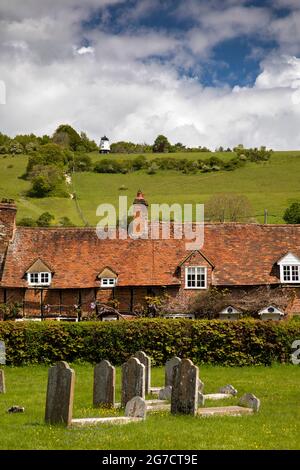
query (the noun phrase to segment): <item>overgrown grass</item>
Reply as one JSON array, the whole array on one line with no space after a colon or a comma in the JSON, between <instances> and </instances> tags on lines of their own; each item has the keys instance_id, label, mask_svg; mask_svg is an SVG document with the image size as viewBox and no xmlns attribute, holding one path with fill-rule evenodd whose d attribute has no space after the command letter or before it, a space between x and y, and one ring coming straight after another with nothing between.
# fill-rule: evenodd
<instances>
[{"instance_id":1,"label":"overgrown grass","mask_svg":"<svg viewBox=\"0 0 300 470\"><path fill-rule=\"evenodd\" d=\"M261 410L257 415L240 417L197 418L186 416L173 416L168 413L149 414L145 422L119 426L105 425L94 427L68 429L45 425L43 421L47 378L47 366L5 367L7 393L0 395L0 449L157 449L161 450L170 449L300 449L299 366L287 365L275 365L271 367L257 367L231 368L207 366L200 366L200 377L205 383L205 392L216 392L220 386L231 383L237 388L240 396L245 392L252 392L261 399ZM76 374L74 417L97 416L114 413L92 409L92 366L88 364L73 365ZM152 386L159 386L163 384L164 370L156 367L152 372ZM13 405L25 406L25 414L7 414L6 410ZM120 399L120 370L117 369L117 399ZM238 399L232 398L225 404L234 404ZM216 402L206 403L215 406Z\"/></svg>"},{"instance_id":2,"label":"overgrown grass","mask_svg":"<svg viewBox=\"0 0 300 470\"><path fill-rule=\"evenodd\" d=\"M274 152L269 162L257 164L248 162L245 167L231 171L220 171L212 173L182 174L173 170L167 171L159 171L153 175L148 175L145 171L141 171L123 175L115 174L77 173L74 178L74 184L79 200L80 205L87 220L92 225L97 223L96 210L97 206L103 202L117 204L119 195L127 195L130 205L138 189L142 189L145 193L149 203L205 203L211 195L216 193L231 192L245 194L250 200L253 206L253 215L258 221L262 222L265 207L269 212L269 223L282 223L282 216L286 207L292 202L300 199L299 173L300 169L300 151L290 152ZM6 157L0 156L0 197L14 198L18 205L18 220L27 216L37 218L43 211L48 211L55 215L56 221L63 216L67 216L77 225L83 224L76 210L75 203L71 199L57 198L34 199L25 196L26 192L30 186L30 182L18 178L25 172L27 161L27 156ZM168 157L176 158L201 159L217 156L225 160L232 158L232 153L200 153L185 153L167 154ZM137 155L112 154L108 156L92 152L91 157L94 162L102 158L121 159L135 158ZM147 158L151 159L165 156L160 154L146 154ZM124 186L127 190L119 190Z\"/></svg>"}]
</instances>

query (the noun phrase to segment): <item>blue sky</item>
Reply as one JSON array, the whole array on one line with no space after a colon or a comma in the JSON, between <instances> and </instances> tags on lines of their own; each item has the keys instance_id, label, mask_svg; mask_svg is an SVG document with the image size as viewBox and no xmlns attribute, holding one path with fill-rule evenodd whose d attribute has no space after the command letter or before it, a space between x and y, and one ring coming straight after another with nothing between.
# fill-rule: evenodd
<instances>
[{"instance_id":1,"label":"blue sky","mask_svg":"<svg viewBox=\"0 0 300 470\"><path fill-rule=\"evenodd\" d=\"M261 30L254 30L244 34L239 32L231 38L222 40L213 47L209 57L201 57L195 58L196 63L191 67L184 68L178 67L178 72L183 75L198 76L197 71L200 67L202 71L198 80L207 86L217 86L221 84L232 86L237 85L253 85L260 70L260 63L263 57L269 55L271 51L276 51L280 45L277 39L262 28ZM187 2L187 10L183 16L181 10L185 2L181 0L165 0L145 2L145 8L140 10L140 14L131 15L142 3L138 0L127 0L129 1L110 5L104 10L100 8L91 14L89 18L82 23L85 30L101 30L118 35L140 31L142 29L170 34L182 38L191 30L199 26L199 22L205 26L205 14L201 23L201 15L197 16L189 15ZM222 11L226 10L226 3L239 6L244 6L244 14L247 15L247 11L253 11L266 13L274 20L289 17L293 12L293 2L276 3L270 0L251 0L236 2L210 2L220 9L218 14L222 15ZM154 59L164 62L168 61L168 57L156 55ZM195 4L207 6L207 0L198 0ZM125 20L129 17L130 21Z\"/></svg>"},{"instance_id":2,"label":"blue sky","mask_svg":"<svg viewBox=\"0 0 300 470\"><path fill-rule=\"evenodd\" d=\"M158 133L165 133L171 141L181 141L187 145L232 146L241 143L245 145L265 145L276 148L300 148L300 110L300 0L85 0L29 0L4 2L0 0L0 80L7 87L6 105L0 105L1 131L12 134L24 132L51 133L59 123L68 122L96 139L105 133L113 140L152 141Z\"/></svg>"}]
</instances>

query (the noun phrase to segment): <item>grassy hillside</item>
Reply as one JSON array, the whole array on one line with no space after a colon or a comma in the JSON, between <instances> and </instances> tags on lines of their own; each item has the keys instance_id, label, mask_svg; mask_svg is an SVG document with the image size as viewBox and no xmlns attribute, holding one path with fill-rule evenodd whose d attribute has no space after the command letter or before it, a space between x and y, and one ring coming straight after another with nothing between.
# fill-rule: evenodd
<instances>
[{"instance_id":1,"label":"grassy hillside","mask_svg":"<svg viewBox=\"0 0 300 470\"><path fill-rule=\"evenodd\" d=\"M205 203L211 195L215 193L232 192L244 194L249 198L253 206L253 215L259 222L263 221L264 208L267 208L269 213L269 223L282 223L282 216L285 209L290 203L296 200L300 200L300 151L290 152L275 152L269 162L256 164L247 162L246 166L231 172L223 171L212 173L182 174L173 170L165 171L159 171L154 175L149 175L144 171L124 174L76 173L73 178L74 188L78 196L79 203L85 217L91 225L97 223L96 210L97 206L103 202L117 204L119 195L127 195L131 204L138 188L142 189L149 203ZM26 197L26 192L29 188L29 182L19 178L25 171L27 160L27 156L16 156L14 157L0 157L0 198L5 197L15 199L18 205L18 220L26 216L37 218L43 211L48 211L55 215L57 221L61 216L67 216L77 225L83 224L73 200L66 198L49 198L39 199ZM227 160L233 157L231 153L177 153L167 155L175 158L204 159L214 155ZM94 162L102 158L135 158L129 155L118 155L102 156L94 152L91 156ZM146 154L147 158L156 158L159 154ZM120 190L120 186L126 186L127 190Z\"/></svg>"}]
</instances>

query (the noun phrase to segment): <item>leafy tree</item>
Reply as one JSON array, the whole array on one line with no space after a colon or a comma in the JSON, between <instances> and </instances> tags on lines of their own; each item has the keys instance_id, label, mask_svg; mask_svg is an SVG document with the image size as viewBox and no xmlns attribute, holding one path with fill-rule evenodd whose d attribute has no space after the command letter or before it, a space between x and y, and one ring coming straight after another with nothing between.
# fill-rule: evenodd
<instances>
[{"instance_id":1,"label":"leafy tree","mask_svg":"<svg viewBox=\"0 0 300 470\"><path fill-rule=\"evenodd\" d=\"M48 165L53 166L53 165L62 169L65 163L66 158L67 159L65 154L61 147L56 144L51 143L43 145L39 149L39 153L35 153L29 156L28 162L26 170L26 177L30 177L33 171L34 167L39 166L46 166Z\"/></svg>"},{"instance_id":2,"label":"leafy tree","mask_svg":"<svg viewBox=\"0 0 300 470\"><path fill-rule=\"evenodd\" d=\"M98 147L95 141L88 138L87 134L84 132L82 132L80 133L81 143L83 147L86 152L91 152L99 150L98 149Z\"/></svg>"},{"instance_id":3,"label":"leafy tree","mask_svg":"<svg viewBox=\"0 0 300 470\"><path fill-rule=\"evenodd\" d=\"M171 144L169 142L167 138L163 135L159 135L155 140L154 144L153 145L153 152L156 153L165 153L170 151Z\"/></svg>"},{"instance_id":4,"label":"leafy tree","mask_svg":"<svg viewBox=\"0 0 300 470\"><path fill-rule=\"evenodd\" d=\"M39 217L36 222L37 225L41 227L48 227L51 225L51 221L54 220L54 216L48 212L43 212Z\"/></svg>"},{"instance_id":5,"label":"leafy tree","mask_svg":"<svg viewBox=\"0 0 300 470\"><path fill-rule=\"evenodd\" d=\"M34 197L46 197L52 195L57 195L59 188L61 187L64 180L62 170L54 166L35 165L29 175L29 177L32 182L32 187L29 192L29 196ZM60 194L64 196L66 194Z\"/></svg>"},{"instance_id":6,"label":"leafy tree","mask_svg":"<svg viewBox=\"0 0 300 470\"><path fill-rule=\"evenodd\" d=\"M82 145L82 140L80 136L74 128L69 125L65 124L63 124L58 127L54 133L52 138L53 142L63 147L65 147L69 148L74 151L76 151L78 146Z\"/></svg>"},{"instance_id":7,"label":"leafy tree","mask_svg":"<svg viewBox=\"0 0 300 470\"><path fill-rule=\"evenodd\" d=\"M50 143L51 143L51 137L47 135L43 135L42 137L37 137L37 142L38 140L39 145L44 145Z\"/></svg>"},{"instance_id":8,"label":"leafy tree","mask_svg":"<svg viewBox=\"0 0 300 470\"><path fill-rule=\"evenodd\" d=\"M208 201L205 206L205 215L210 221L225 222L225 221L232 222L251 222L252 207L250 201L246 196L238 194L233 194L227 193L221 194L214 194Z\"/></svg>"},{"instance_id":9,"label":"leafy tree","mask_svg":"<svg viewBox=\"0 0 300 470\"><path fill-rule=\"evenodd\" d=\"M73 171L78 172L91 171L92 167L92 161L89 155L85 154L81 155L75 155L69 162L69 166L70 170L75 170Z\"/></svg>"},{"instance_id":10,"label":"leafy tree","mask_svg":"<svg viewBox=\"0 0 300 470\"><path fill-rule=\"evenodd\" d=\"M300 202L294 202L286 209L284 214L283 217L284 221L288 224L300 224Z\"/></svg>"},{"instance_id":11,"label":"leafy tree","mask_svg":"<svg viewBox=\"0 0 300 470\"><path fill-rule=\"evenodd\" d=\"M48 196L52 188L50 183L48 179L45 175L39 175L41 176L37 176L32 179L32 187L29 193L30 196L40 198Z\"/></svg>"},{"instance_id":12,"label":"leafy tree","mask_svg":"<svg viewBox=\"0 0 300 470\"><path fill-rule=\"evenodd\" d=\"M0 145L0 154L7 154L9 151L9 149L7 145Z\"/></svg>"},{"instance_id":13,"label":"leafy tree","mask_svg":"<svg viewBox=\"0 0 300 470\"><path fill-rule=\"evenodd\" d=\"M23 145L18 142L12 141L9 147L9 151L10 153L15 155L18 154L22 154L24 152L24 148Z\"/></svg>"}]
</instances>

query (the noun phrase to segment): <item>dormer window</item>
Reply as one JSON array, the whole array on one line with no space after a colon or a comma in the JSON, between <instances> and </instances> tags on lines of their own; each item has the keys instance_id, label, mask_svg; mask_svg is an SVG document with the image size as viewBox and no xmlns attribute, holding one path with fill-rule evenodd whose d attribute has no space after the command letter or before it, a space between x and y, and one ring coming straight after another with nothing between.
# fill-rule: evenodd
<instances>
[{"instance_id":1,"label":"dormer window","mask_svg":"<svg viewBox=\"0 0 300 470\"><path fill-rule=\"evenodd\" d=\"M33 273L28 273L27 276L28 284L33 286L43 286L50 285L51 281L51 273L47 272L31 272Z\"/></svg>"},{"instance_id":2,"label":"dormer window","mask_svg":"<svg viewBox=\"0 0 300 470\"><path fill-rule=\"evenodd\" d=\"M280 277L281 283L300 283L300 259L292 253L288 253L276 263L280 266Z\"/></svg>"},{"instance_id":3,"label":"dormer window","mask_svg":"<svg viewBox=\"0 0 300 470\"><path fill-rule=\"evenodd\" d=\"M116 279L114 278L101 278L101 287L114 287L116 284Z\"/></svg>"},{"instance_id":4,"label":"dormer window","mask_svg":"<svg viewBox=\"0 0 300 470\"><path fill-rule=\"evenodd\" d=\"M51 284L53 272L49 266L42 260L41 259L37 259L28 269L26 272L26 276L27 280L29 286L48 286Z\"/></svg>"},{"instance_id":5,"label":"dormer window","mask_svg":"<svg viewBox=\"0 0 300 470\"><path fill-rule=\"evenodd\" d=\"M185 268L185 288L188 289L206 289L207 287L207 269L206 267L196 266L190 266Z\"/></svg>"},{"instance_id":6,"label":"dormer window","mask_svg":"<svg viewBox=\"0 0 300 470\"><path fill-rule=\"evenodd\" d=\"M100 279L100 283L101 287L106 288L112 288L116 286L118 278L118 274L111 268L107 266L97 275L98 279Z\"/></svg>"}]
</instances>

